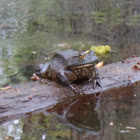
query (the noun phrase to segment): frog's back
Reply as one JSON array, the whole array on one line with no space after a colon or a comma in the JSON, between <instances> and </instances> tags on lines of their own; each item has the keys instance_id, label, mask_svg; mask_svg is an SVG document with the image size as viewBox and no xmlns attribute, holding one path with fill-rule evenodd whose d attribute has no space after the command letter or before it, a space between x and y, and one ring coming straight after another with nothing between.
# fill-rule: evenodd
<instances>
[{"instance_id":1,"label":"frog's back","mask_svg":"<svg viewBox=\"0 0 140 140\"><path fill-rule=\"evenodd\" d=\"M68 50L58 52L58 53L55 54L64 58L62 59L64 59L68 62L72 57L77 56L78 56L79 52L77 51L72 50L70 49L66 49ZM55 56L54 55L54 57L55 57Z\"/></svg>"},{"instance_id":2,"label":"frog's back","mask_svg":"<svg viewBox=\"0 0 140 140\"><path fill-rule=\"evenodd\" d=\"M68 50L62 51L57 52L53 57L51 61L50 66L51 70L56 72L60 70L65 68L67 65L70 58L74 56L78 55L78 51L74 51L69 49Z\"/></svg>"}]
</instances>

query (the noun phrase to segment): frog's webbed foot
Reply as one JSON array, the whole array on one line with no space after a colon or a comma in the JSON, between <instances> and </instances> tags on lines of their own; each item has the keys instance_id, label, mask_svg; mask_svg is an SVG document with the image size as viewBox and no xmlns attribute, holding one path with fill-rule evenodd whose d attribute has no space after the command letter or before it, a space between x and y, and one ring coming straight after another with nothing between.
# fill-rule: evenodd
<instances>
[{"instance_id":1,"label":"frog's webbed foot","mask_svg":"<svg viewBox=\"0 0 140 140\"><path fill-rule=\"evenodd\" d=\"M81 90L78 86L75 86L71 84L71 85L68 86L75 92L81 95L82 94L83 94Z\"/></svg>"},{"instance_id":2,"label":"frog's webbed foot","mask_svg":"<svg viewBox=\"0 0 140 140\"><path fill-rule=\"evenodd\" d=\"M94 79L93 82L93 87L94 89L98 86L102 88L103 88L102 84L99 78L98 79Z\"/></svg>"},{"instance_id":3,"label":"frog's webbed foot","mask_svg":"<svg viewBox=\"0 0 140 140\"><path fill-rule=\"evenodd\" d=\"M101 80L101 77L96 67L94 67L95 74L95 78L93 80L93 87L94 89L98 86L102 88L103 88L102 84L100 78Z\"/></svg>"},{"instance_id":4,"label":"frog's webbed foot","mask_svg":"<svg viewBox=\"0 0 140 140\"><path fill-rule=\"evenodd\" d=\"M63 84L69 87L76 93L80 94L81 92L80 88L78 86L71 84L71 80L70 82L69 77L68 75L69 75L74 78L77 78L73 76L75 75L71 72L66 70L60 70L57 74L58 77Z\"/></svg>"}]
</instances>

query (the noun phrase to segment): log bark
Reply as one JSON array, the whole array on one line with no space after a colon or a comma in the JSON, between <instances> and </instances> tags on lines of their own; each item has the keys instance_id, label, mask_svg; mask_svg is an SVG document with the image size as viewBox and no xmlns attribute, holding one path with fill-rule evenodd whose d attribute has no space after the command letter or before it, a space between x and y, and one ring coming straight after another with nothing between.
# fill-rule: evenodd
<instances>
[{"instance_id":1,"label":"log bark","mask_svg":"<svg viewBox=\"0 0 140 140\"><path fill-rule=\"evenodd\" d=\"M101 82L103 86L103 88L98 87L95 89L93 89L92 83L88 82L87 83L83 85L79 85L82 90L82 92L85 94L81 95L77 94L67 87L52 81L50 81L50 84L44 84L37 82L28 82L20 85L16 85L11 88L12 89L5 90L1 90L0 93L0 123L7 121L10 119L14 119L23 117L42 111L43 109L45 110L51 108L60 103L67 102L72 102L74 99L79 98L82 96L90 96L96 93L103 92L101 98L119 98L121 94L121 98L125 97L125 98L129 95L127 94L126 96L125 92L118 92L119 88L130 86L127 88L129 91L129 87L137 86L139 85L140 77L139 62L140 64L140 57L135 57L137 58L131 58L115 63L106 65L98 69L101 76Z\"/></svg>"}]
</instances>

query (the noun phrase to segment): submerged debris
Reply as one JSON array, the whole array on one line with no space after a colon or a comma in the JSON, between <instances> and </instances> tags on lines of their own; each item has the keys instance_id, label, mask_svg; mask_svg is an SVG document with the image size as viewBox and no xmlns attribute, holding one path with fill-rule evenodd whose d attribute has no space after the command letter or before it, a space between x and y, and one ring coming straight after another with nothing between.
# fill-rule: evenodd
<instances>
[{"instance_id":1,"label":"submerged debris","mask_svg":"<svg viewBox=\"0 0 140 140\"><path fill-rule=\"evenodd\" d=\"M137 128L128 126L127 125L126 129L131 129L135 130Z\"/></svg>"},{"instance_id":2,"label":"submerged debris","mask_svg":"<svg viewBox=\"0 0 140 140\"><path fill-rule=\"evenodd\" d=\"M120 133L129 133L131 131L127 130L120 130Z\"/></svg>"},{"instance_id":3,"label":"submerged debris","mask_svg":"<svg viewBox=\"0 0 140 140\"><path fill-rule=\"evenodd\" d=\"M110 124L110 126L114 125L113 122L110 122L109 126Z\"/></svg>"}]
</instances>

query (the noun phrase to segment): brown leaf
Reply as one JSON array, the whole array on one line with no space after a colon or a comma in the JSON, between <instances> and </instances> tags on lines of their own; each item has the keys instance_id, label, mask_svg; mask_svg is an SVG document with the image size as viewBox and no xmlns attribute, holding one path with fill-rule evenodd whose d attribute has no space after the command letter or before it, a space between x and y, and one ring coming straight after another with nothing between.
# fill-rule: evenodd
<instances>
[{"instance_id":1,"label":"brown leaf","mask_svg":"<svg viewBox=\"0 0 140 140\"><path fill-rule=\"evenodd\" d=\"M29 100L33 99L31 98L33 97L28 97Z\"/></svg>"},{"instance_id":2,"label":"brown leaf","mask_svg":"<svg viewBox=\"0 0 140 140\"><path fill-rule=\"evenodd\" d=\"M39 76L38 76L34 73L32 77L31 76L31 80L32 80L36 81L40 79Z\"/></svg>"},{"instance_id":3,"label":"brown leaf","mask_svg":"<svg viewBox=\"0 0 140 140\"><path fill-rule=\"evenodd\" d=\"M136 65L135 64L132 68L132 69L139 70L140 70L140 66Z\"/></svg>"},{"instance_id":4,"label":"brown leaf","mask_svg":"<svg viewBox=\"0 0 140 140\"><path fill-rule=\"evenodd\" d=\"M96 65L97 68L101 67L102 65L103 67L104 62L102 61L97 64Z\"/></svg>"},{"instance_id":5,"label":"brown leaf","mask_svg":"<svg viewBox=\"0 0 140 140\"><path fill-rule=\"evenodd\" d=\"M135 54L131 56L134 58L137 57Z\"/></svg>"}]
</instances>

